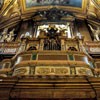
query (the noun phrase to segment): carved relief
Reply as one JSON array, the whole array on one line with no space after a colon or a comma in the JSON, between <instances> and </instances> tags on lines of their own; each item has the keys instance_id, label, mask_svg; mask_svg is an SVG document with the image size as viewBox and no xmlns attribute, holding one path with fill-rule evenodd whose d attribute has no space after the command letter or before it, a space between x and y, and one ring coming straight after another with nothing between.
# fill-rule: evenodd
<instances>
[{"instance_id":1,"label":"carved relief","mask_svg":"<svg viewBox=\"0 0 100 100\"><path fill-rule=\"evenodd\" d=\"M15 76L18 75L16 76L21 75L29 75L29 72L30 68L28 67L19 67L21 68L16 68L14 71L13 76Z\"/></svg>"},{"instance_id":2,"label":"carved relief","mask_svg":"<svg viewBox=\"0 0 100 100\"><path fill-rule=\"evenodd\" d=\"M100 53L100 42L96 41L94 42L86 42L85 47L87 52L93 54L91 53L95 54L93 53L98 54Z\"/></svg>"},{"instance_id":3,"label":"carved relief","mask_svg":"<svg viewBox=\"0 0 100 100\"><path fill-rule=\"evenodd\" d=\"M48 66L37 66L35 70L35 74L38 75L70 75L70 68L69 67L65 67L61 66L62 67L57 67L53 66L55 67L50 66L46 67Z\"/></svg>"},{"instance_id":4,"label":"carved relief","mask_svg":"<svg viewBox=\"0 0 100 100\"><path fill-rule=\"evenodd\" d=\"M76 67L76 74L78 75L82 75L93 76L93 75L92 71L88 68L80 67Z\"/></svg>"},{"instance_id":5,"label":"carved relief","mask_svg":"<svg viewBox=\"0 0 100 100\"><path fill-rule=\"evenodd\" d=\"M94 53L92 52L96 53L98 52L99 54L100 51L100 47L90 47L89 50L90 48L90 52L91 52Z\"/></svg>"}]
</instances>

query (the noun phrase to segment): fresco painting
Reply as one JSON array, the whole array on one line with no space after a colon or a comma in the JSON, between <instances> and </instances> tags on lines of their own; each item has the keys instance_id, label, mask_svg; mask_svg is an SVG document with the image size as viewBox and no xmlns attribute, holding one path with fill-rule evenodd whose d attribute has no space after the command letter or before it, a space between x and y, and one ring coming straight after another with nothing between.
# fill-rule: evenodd
<instances>
[{"instance_id":1,"label":"fresco painting","mask_svg":"<svg viewBox=\"0 0 100 100\"><path fill-rule=\"evenodd\" d=\"M81 8L82 6L82 0L26 0L26 7L28 8L36 6L46 6L53 5L64 6L68 6L77 7Z\"/></svg>"}]
</instances>

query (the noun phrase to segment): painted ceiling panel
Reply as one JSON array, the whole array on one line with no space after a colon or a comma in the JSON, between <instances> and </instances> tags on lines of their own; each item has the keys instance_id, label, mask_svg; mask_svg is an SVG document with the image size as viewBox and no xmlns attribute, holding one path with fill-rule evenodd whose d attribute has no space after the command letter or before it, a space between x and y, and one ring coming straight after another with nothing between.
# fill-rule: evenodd
<instances>
[{"instance_id":1,"label":"painted ceiling panel","mask_svg":"<svg viewBox=\"0 0 100 100\"><path fill-rule=\"evenodd\" d=\"M68 6L78 7L82 7L82 0L26 0L26 6L27 8L35 6L41 6L54 5Z\"/></svg>"},{"instance_id":2,"label":"painted ceiling panel","mask_svg":"<svg viewBox=\"0 0 100 100\"><path fill-rule=\"evenodd\" d=\"M6 22L8 21L8 24L10 20L15 20L15 23L18 21L23 20L27 20L31 18L32 18L32 17L35 13L43 11L47 11L53 8L55 8L59 10L62 10L63 11L72 13L77 19L80 19L85 20L83 19L91 20L95 20L97 23L100 22L100 0L0 0L0 8L1 6L0 13L0 25L2 25L2 27L0 27L0 28L5 27L7 26L4 26L4 22ZM16 18L17 20L16 22Z\"/></svg>"}]
</instances>

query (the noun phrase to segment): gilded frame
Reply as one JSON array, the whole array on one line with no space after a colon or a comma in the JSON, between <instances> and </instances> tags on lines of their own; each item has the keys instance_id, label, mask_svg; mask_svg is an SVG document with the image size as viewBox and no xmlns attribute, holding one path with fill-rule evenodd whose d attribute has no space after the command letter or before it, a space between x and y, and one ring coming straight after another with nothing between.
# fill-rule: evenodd
<instances>
[{"instance_id":1,"label":"gilded frame","mask_svg":"<svg viewBox=\"0 0 100 100\"><path fill-rule=\"evenodd\" d=\"M29 13L33 12L33 13L37 11L38 9L38 11L51 9L51 8L55 7L59 9L63 9L69 11L79 12L82 13L86 13L86 8L88 1L89 0L82 0L82 7L81 8L79 7L63 6L56 5L42 6L36 6L28 8L26 6L25 0L20 0L21 9L23 14L26 13L27 13L31 12Z\"/></svg>"}]
</instances>

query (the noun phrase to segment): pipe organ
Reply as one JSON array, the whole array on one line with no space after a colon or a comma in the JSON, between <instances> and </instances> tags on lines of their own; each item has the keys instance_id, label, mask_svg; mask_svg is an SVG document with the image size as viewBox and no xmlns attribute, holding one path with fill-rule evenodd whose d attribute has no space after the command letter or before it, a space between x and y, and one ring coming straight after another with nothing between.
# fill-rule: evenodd
<instances>
[{"instance_id":1,"label":"pipe organ","mask_svg":"<svg viewBox=\"0 0 100 100\"><path fill-rule=\"evenodd\" d=\"M0 25L0 100L20 100L45 99L70 100L100 100L100 24L98 19L99 13L93 17L94 13L86 11L86 4L88 5L89 2L84 0L75 0L77 1L69 0L28 0L22 0L14 2L14 0L10 0L7 4L7 0L2 3L2 12L0 12L0 20L1 18ZM20 8L18 8L18 2L20 2ZM94 4L96 3L96 0L93 0ZM8 10L5 12L7 6ZM96 7L94 9L98 11ZM4 2L5 8L3 5Z\"/></svg>"}]
</instances>

